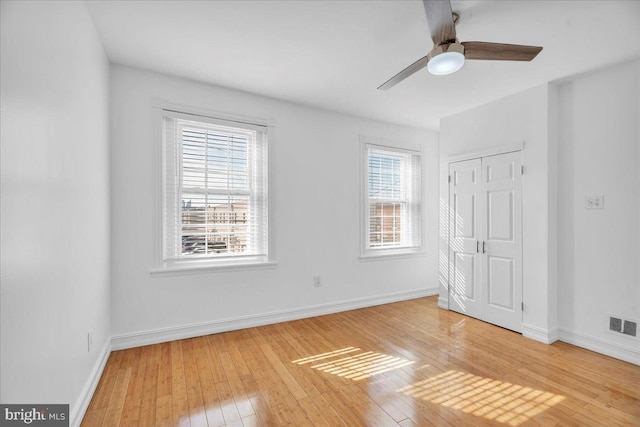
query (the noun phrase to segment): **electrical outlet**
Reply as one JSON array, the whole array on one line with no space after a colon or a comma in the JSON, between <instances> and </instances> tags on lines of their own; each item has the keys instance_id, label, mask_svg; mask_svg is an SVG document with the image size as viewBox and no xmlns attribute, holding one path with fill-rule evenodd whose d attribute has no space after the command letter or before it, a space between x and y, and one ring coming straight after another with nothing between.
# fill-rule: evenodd
<instances>
[{"instance_id":1,"label":"electrical outlet","mask_svg":"<svg viewBox=\"0 0 640 427\"><path fill-rule=\"evenodd\" d=\"M90 329L87 334L87 351L90 352L92 351L92 337L92 332Z\"/></svg>"},{"instance_id":2,"label":"electrical outlet","mask_svg":"<svg viewBox=\"0 0 640 427\"><path fill-rule=\"evenodd\" d=\"M604 196L588 196L586 197L585 198L585 208L588 209L603 209L604 207Z\"/></svg>"},{"instance_id":3,"label":"electrical outlet","mask_svg":"<svg viewBox=\"0 0 640 427\"><path fill-rule=\"evenodd\" d=\"M320 287L322 286L321 277L319 276L314 276L313 281L314 287Z\"/></svg>"}]
</instances>

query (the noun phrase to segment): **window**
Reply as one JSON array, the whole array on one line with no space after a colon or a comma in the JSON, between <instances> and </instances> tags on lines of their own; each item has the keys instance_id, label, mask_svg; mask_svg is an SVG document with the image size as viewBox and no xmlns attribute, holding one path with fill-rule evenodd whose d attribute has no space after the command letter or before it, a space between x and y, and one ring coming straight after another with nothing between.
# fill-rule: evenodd
<instances>
[{"instance_id":1,"label":"window","mask_svg":"<svg viewBox=\"0 0 640 427\"><path fill-rule=\"evenodd\" d=\"M421 244L421 167L420 152L370 144L365 144L363 149L365 172L363 194L365 223L363 241L363 255L385 255L419 251Z\"/></svg>"},{"instance_id":2,"label":"window","mask_svg":"<svg viewBox=\"0 0 640 427\"><path fill-rule=\"evenodd\" d=\"M163 238L162 253L164 267L224 266L266 263L269 259L268 247L268 170L267 127L163 110L162 115L163 137Z\"/></svg>"}]
</instances>

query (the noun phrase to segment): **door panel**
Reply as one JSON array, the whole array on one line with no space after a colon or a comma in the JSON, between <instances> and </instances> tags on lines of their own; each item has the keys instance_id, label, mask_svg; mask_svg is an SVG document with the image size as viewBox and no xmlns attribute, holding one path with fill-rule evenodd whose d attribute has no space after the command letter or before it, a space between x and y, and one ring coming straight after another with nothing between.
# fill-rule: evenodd
<instances>
[{"instance_id":1,"label":"door panel","mask_svg":"<svg viewBox=\"0 0 640 427\"><path fill-rule=\"evenodd\" d=\"M495 306L510 310L514 309L513 291L514 283L514 278L513 259L494 256L487 256L488 268L488 278L487 282L488 290L488 305Z\"/></svg>"},{"instance_id":2,"label":"door panel","mask_svg":"<svg viewBox=\"0 0 640 427\"><path fill-rule=\"evenodd\" d=\"M475 210L476 204L476 199L475 194L454 194L453 210L455 214L454 237L461 238L473 239L476 237L475 230L475 221L464 220L470 218L475 218L476 214Z\"/></svg>"},{"instance_id":3,"label":"door panel","mask_svg":"<svg viewBox=\"0 0 640 427\"><path fill-rule=\"evenodd\" d=\"M512 242L514 237L513 198L513 190L502 190L498 191L487 191L487 203L488 215L486 216L488 225L487 240L499 240Z\"/></svg>"},{"instance_id":4,"label":"door panel","mask_svg":"<svg viewBox=\"0 0 640 427\"><path fill-rule=\"evenodd\" d=\"M521 152L516 152L453 163L449 165L451 179L449 200L450 204L449 295L449 308L454 310L518 332L522 331L522 237Z\"/></svg>"},{"instance_id":5,"label":"door panel","mask_svg":"<svg viewBox=\"0 0 640 427\"><path fill-rule=\"evenodd\" d=\"M505 165L499 164L486 164L486 171L487 183L491 182L509 180L514 180L514 168L512 163L504 164ZM483 159L487 159L490 157L486 157ZM496 156L490 156L493 157L498 157Z\"/></svg>"},{"instance_id":6,"label":"door panel","mask_svg":"<svg viewBox=\"0 0 640 427\"><path fill-rule=\"evenodd\" d=\"M465 298L469 300L475 300L475 268L476 270L475 261L475 255L471 255L457 252L454 259L454 266L455 274L457 279L454 283L454 294Z\"/></svg>"},{"instance_id":7,"label":"door panel","mask_svg":"<svg viewBox=\"0 0 640 427\"><path fill-rule=\"evenodd\" d=\"M460 165L461 169L458 170L457 167L453 172L453 180L454 186L458 186L467 184L471 183L476 184L476 174L480 172L479 168L476 168L476 165L467 165L469 166ZM466 162L458 162L461 163L468 163Z\"/></svg>"},{"instance_id":8,"label":"door panel","mask_svg":"<svg viewBox=\"0 0 640 427\"><path fill-rule=\"evenodd\" d=\"M481 278L478 258L478 209L480 197L481 182L479 178L481 170L481 163L479 159L453 163L450 167L451 178L449 207L450 239L449 267L450 287L449 309L476 317L480 315L481 296L480 287Z\"/></svg>"},{"instance_id":9,"label":"door panel","mask_svg":"<svg viewBox=\"0 0 640 427\"><path fill-rule=\"evenodd\" d=\"M486 255L481 259L484 283L482 297L483 301L482 320L516 331L522 332L522 240L521 163L521 152L486 157L482 159L483 174L482 195L482 213L485 217L486 231Z\"/></svg>"}]
</instances>

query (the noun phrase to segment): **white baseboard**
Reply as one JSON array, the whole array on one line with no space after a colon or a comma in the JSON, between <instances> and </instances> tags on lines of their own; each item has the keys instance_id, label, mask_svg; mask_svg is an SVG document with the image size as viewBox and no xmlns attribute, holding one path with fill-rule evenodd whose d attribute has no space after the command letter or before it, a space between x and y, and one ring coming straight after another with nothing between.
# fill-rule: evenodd
<instances>
[{"instance_id":1,"label":"white baseboard","mask_svg":"<svg viewBox=\"0 0 640 427\"><path fill-rule=\"evenodd\" d=\"M522 323L522 336L541 342L545 344L551 344L558 340L558 328L547 329L541 328L536 326Z\"/></svg>"},{"instance_id":2,"label":"white baseboard","mask_svg":"<svg viewBox=\"0 0 640 427\"><path fill-rule=\"evenodd\" d=\"M583 348L612 357L634 364L640 365L640 345L636 344L636 348L608 341L581 333L568 330L563 328L559 328L559 340Z\"/></svg>"},{"instance_id":3,"label":"white baseboard","mask_svg":"<svg viewBox=\"0 0 640 427\"><path fill-rule=\"evenodd\" d=\"M439 287L434 287L361 298L332 303L322 304L299 308L219 320L137 332L112 336L111 346L113 350L118 350L211 334L277 323L328 314L423 297L438 295Z\"/></svg>"},{"instance_id":4,"label":"white baseboard","mask_svg":"<svg viewBox=\"0 0 640 427\"><path fill-rule=\"evenodd\" d=\"M438 301L438 307L447 310L449 310L449 305L448 298L444 298L441 296L439 296Z\"/></svg>"},{"instance_id":5,"label":"white baseboard","mask_svg":"<svg viewBox=\"0 0 640 427\"><path fill-rule=\"evenodd\" d=\"M110 341L107 340L91 373L86 383L81 392L80 396L74 405L70 409L70 417L69 423L70 427L79 427L81 423L95 391L103 372L111 351Z\"/></svg>"}]
</instances>

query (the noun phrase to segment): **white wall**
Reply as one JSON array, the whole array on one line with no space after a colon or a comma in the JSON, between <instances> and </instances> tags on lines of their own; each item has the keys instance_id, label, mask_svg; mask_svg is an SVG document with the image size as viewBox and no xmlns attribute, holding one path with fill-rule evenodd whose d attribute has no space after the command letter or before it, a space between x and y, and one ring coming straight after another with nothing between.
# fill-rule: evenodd
<instances>
[{"instance_id":1,"label":"white wall","mask_svg":"<svg viewBox=\"0 0 640 427\"><path fill-rule=\"evenodd\" d=\"M2 2L1 7L1 198L1 375L0 400L4 403L70 403L72 413L77 412L110 338L109 303L109 262L108 73L108 63L84 2ZM93 330L93 351L87 351L87 332Z\"/></svg>"},{"instance_id":2,"label":"white wall","mask_svg":"<svg viewBox=\"0 0 640 427\"><path fill-rule=\"evenodd\" d=\"M112 201L112 329L115 340L124 346L164 339L163 328L185 327L203 323L209 325L225 320L391 294L437 289L437 250L438 150L436 133L392 125L300 106L254 95L120 66L111 68L111 117L112 153L111 177ZM278 265L276 269L234 272L222 272L174 277L151 277L149 271L154 265L154 196L158 183L153 172L154 156L161 141L154 138L156 128L152 113L153 99L219 112L276 120L276 135L272 165L273 192L270 200L275 210L275 242ZM419 258L364 262L359 261L359 201L360 135L424 145L424 197L425 255ZM313 288L313 275L322 276L323 287Z\"/></svg>"},{"instance_id":3,"label":"white wall","mask_svg":"<svg viewBox=\"0 0 640 427\"><path fill-rule=\"evenodd\" d=\"M554 96L554 90L545 84L442 119L440 131L440 202L441 208L440 267L440 304L445 307L448 302L447 276L448 254L446 236L446 218L448 207L448 186L447 182L448 156L456 154L480 151L496 147L524 142L523 162L525 169L523 180L523 298L525 305L523 316L523 335L545 342L554 342L557 331L555 315L550 310L556 298L554 271L550 261L553 250L553 202L550 198L549 188L556 185L554 170L549 161L554 155L549 134L554 131L549 128L549 99Z\"/></svg>"},{"instance_id":4,"label":"white wall","mask_svg":"<svg viewBox=\"0 0 640 427\"><path fill-rule=\"evenodd\" d=\"M640 363L640 340L608 332L608 319L611 314L640 322L640 191L640 132L638 125L640 114L640 63L637 61L581 76L559 85L560 126L559 173L559 319L561 330L561 338L589 348ZM586 210L584 197L591 195L604 196L604 210Z\"/></svg>"}]
</instances>

